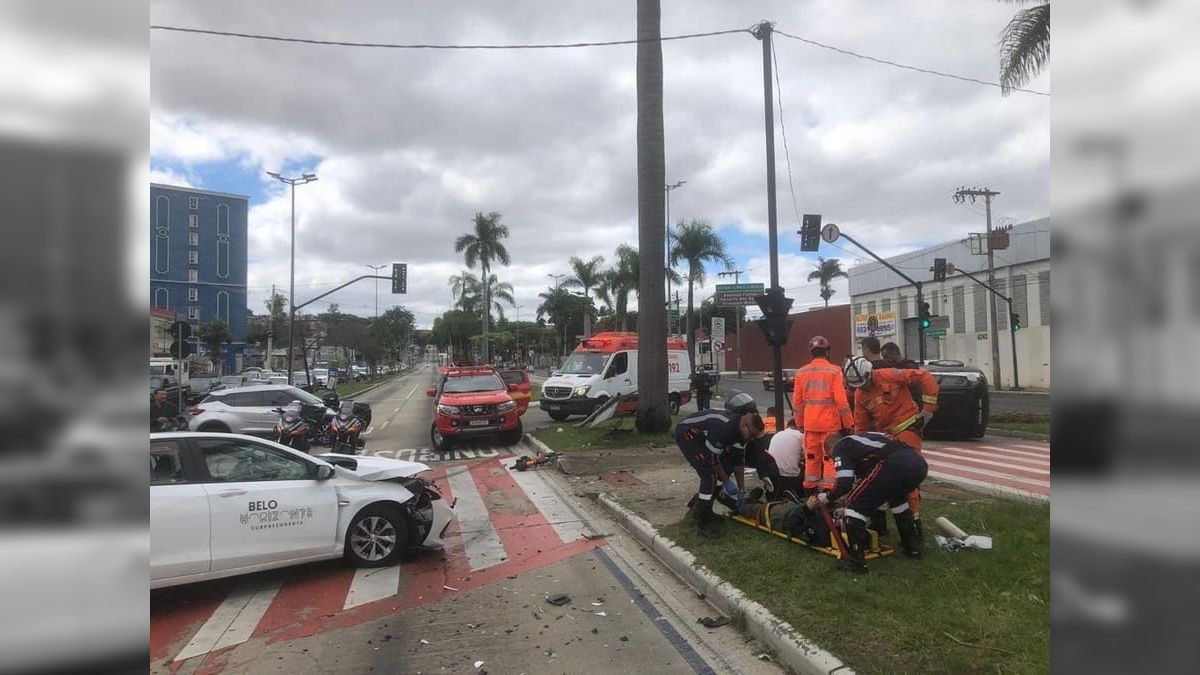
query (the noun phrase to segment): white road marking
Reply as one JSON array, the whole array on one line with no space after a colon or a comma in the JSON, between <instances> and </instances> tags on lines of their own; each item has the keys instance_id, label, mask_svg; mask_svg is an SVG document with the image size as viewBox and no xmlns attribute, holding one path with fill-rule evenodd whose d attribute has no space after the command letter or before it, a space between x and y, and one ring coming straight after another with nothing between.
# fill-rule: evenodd
<instances>
[{"instance_id":1,"label":"white road marking","mask_svg":"<svg viewBox=\"0 0 1200 675\"><path fill-rule=\"evenodd\" d=\"M390 424L391 420L387 420L380 425L380 429L386 428L389 424Z\"/></svg>"},{"instance_id":2,"label":"white road marking","mask_svg":"<svg viewBox=\"0 0 1200 675\"><path fill-rule=\"evenodd\" d=\"M1050 452L1050 445L1039 446L1035 445L1019 444L1013 444L1012 447L1025 449L1030 450L1038 451L1042 453L1046 453Z\"/></svg>"},{"instance_id":3,"label":"white road marking","mask_svg":"<svg viewBox=\"0 0 1200 675\"><path fill-rule=\"evenodd\" d=\"M465 549L471 569L475 571L499 564L506 559L506 553L502 543L491 521L481 495L467 467L457 467L447 472L447 480L456 503L455 510L464 542Z\"/></svg>"},{"instance_id":4,"label":"white road marking","mask_svg":"<svg viewBox=\"0 0 1200 675\"><path fill-rule=\"evenodd\" d=\"M394 407L393 413L397 413L399 412L401 408L400 407L396 407L395 409Z\"/></svg>"},{"instance_id":5,"label":"white road marking","mask_svg":"<svg viewBox=\"0 0 1200 675\"><path fill-rule=\"evenodd\" d=\"M570 543L580 538L588 530L580 518L568 505L561 500L538 471L517 471L513 467L517 459L503 461L511 477L526 494L550 524L564 543Z\"/></svg>"},{"instance_id":6,"label":"white road marking","mask_svg":"<svg viewBox=\"0 0 1200 675\"><path fill-rule=\"evenodd\" d=\"M266 583L237 587L218 607L174 660L178 661L207 654L212 651L240 644L247 641L270 606L283 583L281 578Z\"/></svg>"},{"instance_id":7,"label":"white road marking","mask_svg":"<svg viewBox=\"0 0 1200 675\"><path fill-rule=\"evenodd\" d=\"M937 450L951 450L955 451L966 450L985 450L994 456L1002 457L1007 456L1018 458L1041 461L1048 460L1050 456L1048 453L1035 453L996 446L981 445L963 446L937 444L926 446L930 449Z\"/></svg>"},{"instance_id":8,"label":"white road marking","mask_svg":"<svg viewBox=\"0 0 1200 675\"><path fill-rule=\"evenodd\" d=\"M1004 469L1018 470L1046 475L1050 475L1050 470L1047 468L1041 468L1011 463L996 461L965 454L957 454L945 453L932 450L924 450L922 454L928 456L944 458L952 460L962 460L985 465L998 467ZM963 464L960 468L967 469L971 469L974 467Z\"/></svg>"},{"instance_id":9,"label":"white road marking","mask_svg":"<svg viewBox=\"0 0 1200 675\"><path fill-rule=\"evenodd\" d=\"M1011 474L964 466L955 465L951 463L937 460L930 460L928 463L931 470L929 475L933 475L933 469L938 468L943 468L995 478L1000 478L1009 481L1019 482L1025 484L1049 488L1051 484L1049 480L1034 479L1016 476Z\"/></svg>"},{"instance_id":10,"label":"white road marking","mask_svg":"<svg viewBox=\"0 0 1200 675\"><path fill-rule=\"evenodd\" d=\"M398 594L400 575L400 564L387 567L379 568L360 568L356 571L344 604L345 610Z\"/></svg>"},{"instance_id":11,"label":"white road marking","mask_svg":"<svg viewBox=\"0 0 1200 675\"><path fill-rule=\"evenodd\" d=\"M374 425L372 425L368 427L368 428L363 434L364 436L369 434L375 429Z\"/></svg>"},{"instance_id":12,"label":"white road marking","mask_svg":"<svg viewBox=\"0 0 1200 675\"><path fill-rule=\"evenodd\" d=\"M990 492L1029 498L1042 501L1050 501L1050 496L1042 494L978 480L930 470L927 476L949 482L969 485Z\"/></svg>"}]
</instances>

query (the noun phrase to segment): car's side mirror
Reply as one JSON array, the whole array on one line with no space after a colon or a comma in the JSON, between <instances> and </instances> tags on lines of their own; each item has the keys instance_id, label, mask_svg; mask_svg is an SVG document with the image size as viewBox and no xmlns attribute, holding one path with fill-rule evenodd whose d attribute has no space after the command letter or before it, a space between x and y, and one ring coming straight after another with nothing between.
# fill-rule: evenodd
<instances>
[{"instance_id":1,"label":"car's side mirror","mask_svg":"<svg viewBox=\"0 0 1200 675\"><path fill-rule=\"evenodd\" d=\"M328 465L317 465L316 479L321 481L330 479L335 475L335 471L333 467Z\"/></svg>"},{"instance_id":2,"label":"car's side mirror","mask_svg":"<svg viewBox=\"0 0 1200 675\"><path fill-rule=\"evenodd\" d=\"M434 387L429 387L426 391L426 396L429 397L434 397L436 394L436 388Z\"/></svg>"}]
</instances>

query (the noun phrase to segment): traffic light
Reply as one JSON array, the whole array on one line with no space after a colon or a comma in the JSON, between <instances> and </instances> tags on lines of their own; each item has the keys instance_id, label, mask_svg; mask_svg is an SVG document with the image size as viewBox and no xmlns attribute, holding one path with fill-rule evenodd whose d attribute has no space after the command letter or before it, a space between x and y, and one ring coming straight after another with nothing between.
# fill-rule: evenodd
<instances>
[{"instance_id":1,"label":"traffic light","mask_svg":"<svg viewBox=\"0 0 1200 675\"><path fill-rule=\"evenodd\" d=\"M935 258L933 268L933 277L934 281L945 281L947 274L947 262L946 258Z\"/></svg>"},{"instance_id":2,"label":"traffic light","mask_svg":"<svg viewBox=\"0 0 1200 675\"><path fill-rule=\"evenodd\" d=\"M1010 315L1010 319L1012 327L1014 331L1019 331L1021 328L1021 321L1019 313L1012 312Z\"/></svg>"},{"instance_id":3,"label":"traffic light","mask_svg":"<svg viewBox=\"0 0 1200 675\"><path fill-rule=\"evenodd\" d=\"M819 214L804 214L802 220L802 228L800 232L801 238L801 251L814 252L819 250L821 235L821 224L822 216Z\"/></svg>"},{"instance_id":4,"label":"traffic light","mask_svg":"<svg viewBox=\"0 0 1200 675\"><path fill-rule=\"evenodd\" d=\"M921 302L919 306L918 317L919 315L919 325L922 330L926 330L930 328L931 322L930 303L926 302Z\"/></svg>"},{"instance_id":5,"label":"traffic light","mask_svg":"<svg viewBox=\"0 0 1200 675\"><path fill-rule=\"evenodd\" d=\"M405 294L407 289L407 263L393 263L392 286L392 294Z\"/></svg>"},{"instance_id":6,"label":"traffic light","mask_svg":"<svg viewBox=\"0 0 1200 675\"><path fill-rule=\"evenodd\" d=\"M763 318L755 321L762 331L769 346L786 345L791 327L793 322L787 318L794 299L784 297L782 288L774 287L762 295L757 297L756 301L763 313Z\"/></svg>"}]
</instances>

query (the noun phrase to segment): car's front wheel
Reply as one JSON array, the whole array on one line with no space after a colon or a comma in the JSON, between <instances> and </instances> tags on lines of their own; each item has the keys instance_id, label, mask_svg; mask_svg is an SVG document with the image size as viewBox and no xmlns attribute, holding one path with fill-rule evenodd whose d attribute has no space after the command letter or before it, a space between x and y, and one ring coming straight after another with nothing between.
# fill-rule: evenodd
<instances>
[{"instance_id":1,"label":"car's front wheel","mask_svg":"<svg viewBox=\"0 0 1200 675\"><path fill-rule=\"evenodd\" d=\"M438 430L435 422L431 426L431 444L433 449L439 453L444 453L450 450L450 442L448 438Z\"/></svg>"},{"instance_id":2,"label":"car's front wheel","mask_svg":"<svg viewBox=\"0 0 1200 675\"><path fill-rule=\"evenodd\" d=\"M519 421L518 424L513 430L506 431L501 434L501 441L506 445L515 445L521 442L523 438L523 426Z\"/></svg>"},{"instance_id":3,"label":"car's front wheel","mask_svg":"<svg viewBox=\"0 0 1200 675\"><path fill-rule=\"evenodd\" d=\"M380 567L394 564L399 557L407 540L407 522L397 509L381 505L373 505L365 508L357 514L350 524L347 534L345 548L345 557L354 565L360 567Z\"/></svg>"}]
</instances>

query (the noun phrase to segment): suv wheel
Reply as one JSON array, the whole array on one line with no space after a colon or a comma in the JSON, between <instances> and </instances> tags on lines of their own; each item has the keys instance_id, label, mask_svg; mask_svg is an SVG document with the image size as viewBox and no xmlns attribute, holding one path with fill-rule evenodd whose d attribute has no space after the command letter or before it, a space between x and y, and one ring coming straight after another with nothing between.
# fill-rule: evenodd
<instances>
[{"instance_id":1,"label":"suv wheel","mask_svg":"<svg viewBox=\"0 0 1200 675\"><path fill-rule=\"evenodd\" d=\"M347 531L344 555L354 565L360 567L380 567L394 564L399 557L407 543L408 529L406 520L396 508L380 505L373 505L365 508L354 517Z\"/></svg>"},{"instance_id":2,"label":"suv wheel","mask_svg":"<svg viewBox=\"0 0 1200 675\"><path fill-rule=\"evenodd\" d=\"M564 421L569 417L569 413L561 411L548 411L547 413L552 420L557 421Z\"/></svg>"},{"instance_id":3,"label":"suv wheel","mask_svg":"<svg viewBox=\"0 0 1200 675\"><path fill-rule=\"evenodd\" d=\"M230 433L230 428L226 425L220 422L206 422L199 427L196 431L203 432Z\"/></svg>"},{"instance_id":4,"label":"suv wheel","mask_svg":"<svg viewBox=\"0 0 1200 675\"><path fill-rule=\"evenodd\" d=\"M431 426L431 444L433 449L439 453L444 453L450 450L450 440L438 430L435 422Z\"/></svg>"},{"instance_id":5,"label":"suv wheel","mask_svg":"<svg viewBox=\"0 0 1200 675\"><path fill-rule=\"evenodd\" d=\"M523 427L520 421L518 421L518 425L512 430L503 432L501 435L501 441L506 445L515 445L521 442L524 436Z\"/></svg>"}]
</instances>

